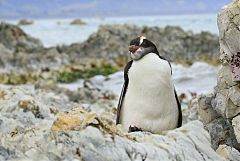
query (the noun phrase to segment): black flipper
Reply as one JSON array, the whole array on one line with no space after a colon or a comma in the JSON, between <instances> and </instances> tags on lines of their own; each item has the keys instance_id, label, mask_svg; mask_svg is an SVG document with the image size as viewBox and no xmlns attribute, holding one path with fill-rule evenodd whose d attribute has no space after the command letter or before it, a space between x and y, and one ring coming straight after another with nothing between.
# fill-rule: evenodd
<instances>
[{"instance_id":1,"label":"black flipper","mask_svg":"<svg viewBox=\"0 0 240 161\"><path fill-rule=\"evenodd\" d=\"M177 128L181 127L182 125L182 116L181 105L179 101L178 96L175 89L174 88L175 97L177 102L178 108L178 114L179 112L178 119L178 123Z\"/></svg>"},{"instance_id":2,"label":"black flipper","mask_svg":"<svg viewBox=\"0 0 240 161\"><path fill-rule=\"evenodd\" d=\"M131 67L133 60L130 61L130 63L129 61L125 67L124 72L124 82L121 93L118 104L117 111L117 115L116 124L120 124L120 116L122 104L127 90L129 81L128 74L129 68Z\"/></svg>"}]
</instances>

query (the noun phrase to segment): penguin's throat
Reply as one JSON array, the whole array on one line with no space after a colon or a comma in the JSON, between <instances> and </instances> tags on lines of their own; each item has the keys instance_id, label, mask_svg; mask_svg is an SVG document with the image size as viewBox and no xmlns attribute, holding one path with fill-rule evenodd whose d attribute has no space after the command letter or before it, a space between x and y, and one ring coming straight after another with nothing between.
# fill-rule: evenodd
<instances>
[{"instance_id":1,"label":"penguin's throat","mask_svg":"<svg viewBox=\"0 0 240 161\"><path fill-rule=\"evenodd\" d=\"M140 59L149 53L151 53L153 50L154 49L150 47L148 48L139 47L135 52L131 52L130 56L132 60L136 61Z\"/></svg>"}]
</instances>

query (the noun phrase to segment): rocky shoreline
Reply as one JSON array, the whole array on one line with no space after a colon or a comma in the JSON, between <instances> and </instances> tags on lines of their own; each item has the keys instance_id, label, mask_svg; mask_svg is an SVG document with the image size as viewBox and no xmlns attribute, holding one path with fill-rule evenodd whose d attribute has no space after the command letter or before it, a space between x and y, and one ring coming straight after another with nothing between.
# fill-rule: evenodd
<instances>
[{"instance_id":1,"label":"rocky shoreline","mask_svg":"<svg viewBox=\"0 0 240 161\"><path fill-rule=\"evenodd\" d=\"M85 56L87 55L92 57L113 59L117 62L122 59L124 60L128 59L128 51L127 46L130 41L134 38L142 35L146 37L155 43L161 55L167 58L168 60L180 63L191 64L195 61L203 61L214 64L217 64L218 62L219 49L218 36L207 32L202 32L198 34L195 34L190 31L184 31L182 28L174 26L168 26L164 28L154 27L139 27L132 25L104 25L99 27L98 31L90 36L86 41L80 44L76 43L66 47L62 47L62 51L69 53L75 54L80 53L81 56Z\"/></svg>"},{"instance_id":2,"label":"rocky shoreline","mask_svg":"<svg viewBox=\"0 0 240 161\"><path fill-rule=\"evenodd\" d=\"M10 84L20 84L30 82L32 82L32 74L36 77L35 79L40 80L45 71L51 71L50 75L59 69L66 71L69 71L64 75L71 77L63 79L73 81L82 78L89 78L93 74L86 74L82 72L76 76L67 68L78 68L82 71L99 74L103 73L110 74L123 68L123 67L129 59L127 48L129 41L140 34L144 35L156 43L161 54L170 60L178 63L191 64L196 61L204 61L208 63L215 64L219 64L218 54L219 48L217 36L207 32L203 32L199 34L194 34L190 31L185 31L178 27L167 26L166 28L150 27L139 27L131 25L108 25L100 26L97 32L92 34L84 43L77 43L67 46L60 46L48 48L45 48L39 40L28 35L17 26L4 23L0 23L0 68L0 82ZM30 81L24 80L29 77ZM106 71L109 67L110 70Z\"/></svg>"}]
</instances>

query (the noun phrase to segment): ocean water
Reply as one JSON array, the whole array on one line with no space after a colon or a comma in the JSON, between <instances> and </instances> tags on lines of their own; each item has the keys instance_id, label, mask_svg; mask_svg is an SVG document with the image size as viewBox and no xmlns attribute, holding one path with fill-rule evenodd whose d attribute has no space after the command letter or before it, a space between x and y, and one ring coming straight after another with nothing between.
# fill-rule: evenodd
<instances>
[{"instance_id":1,"label":"ocean water","mask_svg":"<svg viewBox=\"0 0 240 161\"><path fill-rule=\"evenodd\" d=\"M212 33L218 34L217 25L216 18L217 20L217 14L203 14L199 15L167 15L159 16L125 17L119 17L97 18L81 18L88 24L84 26L78 26L70 25L70 22L74 19L54 19L34 20L34 24L29 26L20 26L24 31L32 36L40 39L46 47L47 47L65 44L68 45L72 43L85 41L92 33L97 31L99 25L108 24L133 24L139 26L153 26L164 27L168 25L180 26L185 30L190 30L194 32L194 33L198 33L202 31L208 31ZM5 21L15 24L18 22L16 21Z\"/></svg>"}]
</instances>

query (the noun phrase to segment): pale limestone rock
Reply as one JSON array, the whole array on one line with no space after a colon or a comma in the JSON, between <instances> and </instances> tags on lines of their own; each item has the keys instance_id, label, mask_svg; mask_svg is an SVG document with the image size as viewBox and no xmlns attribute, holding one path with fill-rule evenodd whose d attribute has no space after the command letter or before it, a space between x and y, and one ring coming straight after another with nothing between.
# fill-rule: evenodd
<instances>
[{"instance_id":1,"label":"pale limestone rock","mask_svg":"<svg viewBox=\"0 0 240 161\"><path fill-rule=\"evenodd\" d=\"M211 95L203 96L205 95L200 95L198 98L198 113L201 121L205 123L206 124L210 123L212 121L217 118L219 114L217 114L217 112L211 108L212 106L212 100L214 96L215 95L209 94Z\"/></svg>"},{"instance_id":2,"label":"pale limestone rock","mask_svg":"<svg viewBox=\"0 0 240 161\"><path fill-rule=\"evenodd\" d=\"M231 99L228 99L228 108L226 110L226 116L228 119L232 119L234 117L239 114L240 110L240 106L236 106L232 101Z\"/></svg>"},{"instance_id":3,"label":"pale limestone rock","mask_svg":"<svg viewBox=\"0 0 240 161\"><path fill-rule=\"evenodd\" d=\"M223 117L226 117L226 111L228 107L228 100L227 93L228 91L226 90L224 90L216 94L215 103L216 103L214 107L214 110L218 113Z\"/></svg>"},{"instance_id":4,"label":"pale limestone rock","mask_svg":"<svg viewBox=\"0 0 240 161\"><path fill-rule=\"evenodd\" d=\"M232 56L231 55L240 51L240 46L239 42L240 38L239 25L239 16L240 12L239 7L239 0L234 0L231 4L221 10L220 14L218 16L218 22L219 34L220 44L221 58L225 58L223 59L229 58Z\"/></svg>"},{"instance_id":5,"label":"pale limestone rock","mask_svg":"<svg viewBox=\"0 0 240 161\"><path fill-rule=\"evenodd\" d=\"M194 99L190 100L188 106L184 109L182 109L183 120L183 124L184 124L191 121L195 120L199 120L200 118L199 119L198 103L198 99L196 98L192 98Z\"/></svg>"},{"instance_id":6,"label":"pale limestone rock","mask_svg":"<svg viewBox=\"0 0 240 161\"><path fill-rule=\"evenodd\" d=\"M46 160L62 160L69 161L76 160L93 161L97 160L101 161L110 160L108 161L147 160L167 160L190 161L195 160L202 161L209 160L224 161L224 158L221 157L211 148L210 137L200 121L193 121L186 124L182 128L164 132L160 135L152 134L148 132L123 133L115 124L112 113L97 114L92 112L88 112L80 107L64 112L59 112L55 117L49 117L37 118L31 110L24 112L19 109L19 100L29 100L30 97L33 103L30 107L36 103L42 108L44 104L46 108L51 108L50 104L56 103L56 96L53 94L49 100L50 94L43 91L25 87L12 87L1 90L5 92L0 92L0 101L3 101L4 105L1 105L0 124L0 159L5 160L9 159L19 161ZM29 107L29 101L20 103L22 107ZM65 100L61 100L64 107Z\"/></svg>"},{"instance_id":7,"label":"pale limestone rock","mask_svg":"<svg viewBox=\"0 0 240 161\"><path fill-rule=\"evenodd\" d=\"M240 115L236 116L234 119L233 117L232 123L235 135L238 142L239 144L240 142Z\"/></svg>"},{"instance_id":8,"label":"pale limestone rock","mask_svg":"<svg viewBox=\"0 0 240 161\"><path fill-rule=\"evenodd\" d=\"M75 131L70 131L66 133L69 135L63 135L59 132L58 139L58 144L63 144L69 148L70 146L64 142L71 138L71 147L73 149L79 147L83 158L83 160L87 160L91 161L96 160L185 160L183 161L192 160L224 160L223 158L219 157L211 147L209 135L204 129L202 125L199 121L194 121L189 123L178 129L166 132L164 135L156 135L148 133L142 133L140 132L128 134L135 140L128 139L124 137L114 136L103 134L97 129L93 127L89 126L84 130L79 132Z\"/></svg>"},{"instance_id":9,"label":"pale limestone rock","mask_svg":"<svg viewBox=\"0 0 240 161\"><path fill-rule=\"evenodd\" d=\"M239 106L240 106L240 98L239 100L240 96L240 88L235 86L233 88L232 86L229 90L229 97L233 103L234 105ZM240 112L239 110L238 112ZM240 110L240 107L239 108Z\"/></svg>"},{"instance_id":10,"label":"pale limestone rock","mask_svg":"<svg viewBox=\"0 0 240 161\"><path fill-rule=\"evenodd\" d=\"M212 115L206 112L199 112L201 118L205 118L203 120L211 136L212 141L212 145L215 149L221 144L225 144L240 150L240 144L236 141L239 140L239 135L238 126L236 122L238 122L238 117L235 117L240 114L240 84L233 79L235 75L231 72L233 68L231 62L233 56L240 52L240 0L234 0L232 3L224 7L220 12L218 16L219 39L220 45L220 57L222 64L218 76L218 82L213 94L216 95L206 102L202 103L201 97L199 100L199 110L206 109L209 111L214 111L218 117L214 119L210 119ZM206 100L208 96L202 96Z\"/></svg>"},{"instance_id":11,"label":"pale limestone rock","mask_svg":"<svg viewBox=\"0 0 240 161\"><path fill-rule=\"evenodd\" d=\"M232 86L233 84L231 73L231 70L229 66L227 65L222 65L219 70L218 74L217 83L218 81L218 86L220 86L224 88L227 88L228 86Z\"/></svg>"},{"instance_id":12,"label":"pale limestone rock","mask_svg":"<svg viewBox=\"0 0 240 161\"><path fill-rule=\"evenodd\" d=\"M240 161L240 155L239 150L238 152L235 148L225 145L220 145L216 152L221 156L224 158L228 161Z\"/></svg>"}]
</instances>

